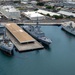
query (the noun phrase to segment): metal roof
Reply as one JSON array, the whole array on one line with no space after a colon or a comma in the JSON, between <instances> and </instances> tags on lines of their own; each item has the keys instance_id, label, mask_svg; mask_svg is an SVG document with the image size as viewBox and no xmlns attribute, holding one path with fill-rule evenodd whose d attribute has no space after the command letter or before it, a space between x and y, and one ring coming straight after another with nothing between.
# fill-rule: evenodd
<instances>
[{"instance_id":1,"label":"metal roof","mask_svg":"<svg viewBox=\"0 0 75 75\"><path fill-rule=\"evenodd\" d=\"M57 13L69 16L74 16L75 18L75 14L71 12L65 11L60 11Z\"/></svg>"}]
</instances>

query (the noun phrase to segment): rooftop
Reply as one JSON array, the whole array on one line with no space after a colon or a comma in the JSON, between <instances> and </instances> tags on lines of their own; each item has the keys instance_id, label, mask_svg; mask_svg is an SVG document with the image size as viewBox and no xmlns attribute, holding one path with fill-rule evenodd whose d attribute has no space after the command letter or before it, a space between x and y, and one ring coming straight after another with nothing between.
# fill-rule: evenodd
<instances>
[{"instance_id":1,"label":"rooftop","mask_svg":"<svg viewBox=\"0 0 75 75\"><path fill-rule=\"evenodd\" d=\"M60 11L57 13L69 16L74 16L75 18L75 14L71 12L65 11Z\"/></svg>"},{"instance_id":2,"label":"rooftop","mask_svg":"<svg viewBox=\"0 0 75 75\"><path fill-rule=\"evenodd\" d=\"M29 12L22 12L25 14L29 15L31 17L35 17L44 16L36 12L30 11L32 12L27 11Z\"/></svg>"},{"instance_id":3,"label":"rooftop","mask_svg":"<svg viewBox=\"0 0 75 75\"><path fill-rule=\"evenodd\" d=\"M7 6L3 6L2 9L4 9L5 11L14 12L20 11L12 6L8 5Z\"/></svg>"},{"instance_id":4,"label":"rooftop","mask_svg":"<svg viewBox=\"0 0 75 75\"><path fill-rule=\"evenodd\" d=\"M46 14L44 15L50 14L50 16L57 15L59 16L60 14L52 12L39 9L37 12L39 13Z\"/></svg>"}]
</instances>

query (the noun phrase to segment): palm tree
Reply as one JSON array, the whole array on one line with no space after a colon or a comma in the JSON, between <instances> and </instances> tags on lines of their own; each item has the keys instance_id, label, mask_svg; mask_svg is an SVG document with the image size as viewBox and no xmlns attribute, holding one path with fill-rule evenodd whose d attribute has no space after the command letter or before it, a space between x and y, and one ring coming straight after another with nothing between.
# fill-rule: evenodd
<instances>
[{"instance_id":1,"label":"palm tree","mask_svg":"<svg viewBox=\"0 0 75 75\"><path fill-rule=\"evenodd\" d=\"M40 2L42 0L37 0L35 1Z\"/></svg>"}]
</instances>

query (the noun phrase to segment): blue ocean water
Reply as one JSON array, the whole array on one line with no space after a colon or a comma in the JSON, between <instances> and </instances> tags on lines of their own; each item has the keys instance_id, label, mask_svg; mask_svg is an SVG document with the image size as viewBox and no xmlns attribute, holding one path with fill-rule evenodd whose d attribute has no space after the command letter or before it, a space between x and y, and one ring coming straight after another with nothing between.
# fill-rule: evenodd
<instances>
[{"instance_id":1,"label":"blue ocean water","mask_svg":"<svg viewBox=\"0 0 75 75\"><path fill-rule=\"evenodd\" d=\"M38 50L27 52L20 53L16 51L14 51L14 55L11 57L9 57L5 55L0 51L0 75L75 75L75 37L69 34L64 31L61 30L61 27L55 26L42 26L41 29L45 34L46 36L52 40L52 45L51 43L50 48L39 50Z\"/></svg>"}]
</instances>

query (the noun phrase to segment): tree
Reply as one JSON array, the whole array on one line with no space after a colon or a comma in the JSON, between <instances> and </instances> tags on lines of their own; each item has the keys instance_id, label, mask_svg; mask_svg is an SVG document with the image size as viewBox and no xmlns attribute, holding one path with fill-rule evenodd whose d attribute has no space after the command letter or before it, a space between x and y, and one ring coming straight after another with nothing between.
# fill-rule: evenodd
<instances>
[{"instance_id":1,"label":"tree","mask_svg":"<svg viewBox=\"0 0 75 75\"><path fill-rule=\"evenodd\" d=\"M62 19L63 17L63 15L58 16Z\"/></svg>"},{"instance_id":2,"label":"tree","mask_svg":"<svg viewBox=\"0 0 75 75\"><path fill-rule=\"evenodd\" d=\"M38 2L40 2L40 0L35 0Z\"/></svg>"},{"instance_id":3,"label":"tree","mask_svg":"<svg viewBox=\"0 0 75 75\"><path fill-rule=\"evenodd\" d=\"M52 9L52 6L46 6L46 9Z\"/></svg>"},{"instance_id":4,"label":"tree","mask_svg":"<svg viewBox=\"0 0 75 75\"><path fill-rule=\"evenodd\" d=\"M37 11L39 9L35 8L34 11Z\"/></svg>"},{"instance_id":5,"label":"tree","mask_svg":"<svg viewBox=\"0 0 75 75\"><path fill-rule=\"evenodd\" d=\"M53 18L58 19L59 17L57 15L53 15Z\"/></svg>"},{"instance_id":6,"label":"tree","mask_svg":"<svg viewBox=\"0 0 75 75\"><path fill-rule=\"evenodd\" d=\"M56 19L62 19L63 17L63 15L57 16L59 15L54 15L52 16Z\"/></svg>"},{"instance_id":7,"label":"tree","mask_svg":"<svg viewBox=\"0 0 75 75\"><path fill-rule=\"evenodd\" d=\"M45 15L48 16L50 17L50 14Z\"/></svg>"},{"instance_id":8,"label":"tree","mask_svg":"<svg viewBox=\"0 0 75 75\"><path fill-rule=\"evenodd\" d=\"M44 3L39 2L38 4L37 2L37 5L42 6L44 6Z\"/></svg>"}]
</instances>

